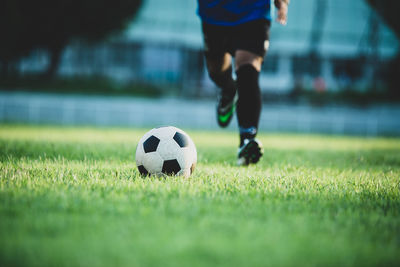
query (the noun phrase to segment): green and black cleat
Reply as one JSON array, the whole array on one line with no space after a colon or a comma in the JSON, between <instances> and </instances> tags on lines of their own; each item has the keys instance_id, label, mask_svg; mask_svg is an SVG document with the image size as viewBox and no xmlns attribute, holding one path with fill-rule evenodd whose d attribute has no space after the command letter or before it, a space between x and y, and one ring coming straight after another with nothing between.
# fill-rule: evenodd
<instances>
[{"instance_id":1,"label":"green and black cleat","mask_svg":"<svg viewBox=\"0 0 400 267\"><path fill-rule=\"evenodd\" d=\"M245 139L243 145L239 148L238 153L238 159L237 164L240 166L246 166L250 164L254 164L258 162L263 154L263 150L261 142L256 139Z\"/></svg>"},{"instance_id":2,"label":"green and black cleat","mask_svg":"<svg viewBox=\"0 0 400 267\"><path fill-rule=\"evenodd\" d=\"M224 95L221 95L218 100L217 111L217 121L219 126L224 128L228 126L235 112L237 100L238 98L236 93L233 97L228 97Z\"/></svg>"}]
</instances>

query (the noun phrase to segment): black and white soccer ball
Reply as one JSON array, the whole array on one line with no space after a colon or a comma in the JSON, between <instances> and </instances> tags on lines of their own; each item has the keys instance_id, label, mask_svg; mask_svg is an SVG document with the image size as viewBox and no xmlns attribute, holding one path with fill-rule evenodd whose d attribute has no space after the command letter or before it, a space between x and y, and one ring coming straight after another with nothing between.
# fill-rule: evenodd
<instances>
[{"instance_id":1,"label":"black and white soccer ball","mask_svg":"<svg viewBox=\"0 0 400 267\"><path fill-rule=\"evenodd\" d=\"M166 126L152 129L141 138L137 146L136 153L136 162L139 172L143 175L155 175L159 176L166 175L181 175L188 177L193 173L197 160L197 153L195 145L189 136L182 130L172 126Z\"/></svg>"}]
</instances>

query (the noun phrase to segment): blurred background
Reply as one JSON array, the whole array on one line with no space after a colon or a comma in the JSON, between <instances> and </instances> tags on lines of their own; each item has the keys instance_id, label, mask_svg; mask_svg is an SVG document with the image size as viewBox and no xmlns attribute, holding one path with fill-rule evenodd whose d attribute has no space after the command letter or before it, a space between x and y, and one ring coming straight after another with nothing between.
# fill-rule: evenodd
<instances>
[{"instance_id":1,"label":"blurred background","mask_svg":"<svg viewBox=\"0 0 400 267\"><path fill-rule=\"evenodd\" d=\"M196 129L217 129L215 114L216 89L208 77L203 58L200 21L196 14L197 0L40 0L1 0L0 5L0 122L78 125L149 127L165 125ZM270 39L271 43L260 78L264 104L259 128L264 131L396 136L400 136L400 64L399 41L400 33L399 0L292 0L289 9L288 26L272 23ZM237 127L234 122L230 129Z\"/></svg>"}]
</instances>

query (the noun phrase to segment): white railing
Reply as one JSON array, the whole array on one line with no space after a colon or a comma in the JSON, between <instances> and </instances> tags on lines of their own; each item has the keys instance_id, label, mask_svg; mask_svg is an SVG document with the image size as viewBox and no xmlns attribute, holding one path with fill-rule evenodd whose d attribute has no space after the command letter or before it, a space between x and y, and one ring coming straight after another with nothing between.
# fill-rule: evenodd
<instances>
[{"instance_id":1,"label":"white railing","mask_svg":"<svg viewBox=\"0 0 400 267\"><path fill-rule=\"evenodd\" d=\"M215 119L215 101L176 99L154 99L96 96L81 96L4 92L0 92L0 122L71 125L121 126L136 127L153 127L161 125L173 125L184 128L203 129L218 129ZM260 131L343 134L350 134L370 136L385 135L400 136L400 105L373 106L365 108L348 107L344 106L338 107L315 107L304 105L276 105L264 104L260 124ZM236 130L236 121L229 127Z\"/></svg>"}]
</instances>

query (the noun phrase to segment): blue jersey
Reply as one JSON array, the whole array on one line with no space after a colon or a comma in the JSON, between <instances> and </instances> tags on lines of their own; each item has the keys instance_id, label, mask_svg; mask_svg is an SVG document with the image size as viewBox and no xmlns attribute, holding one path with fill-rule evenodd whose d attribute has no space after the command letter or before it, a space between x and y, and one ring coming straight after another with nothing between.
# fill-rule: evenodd
<instances>
[{"instance_id":1,"label":"blue jersey","mask_svg":"<svg viewBox=\"0 0 400 267\"><path fill-rule=\"evenodd\" d=\"M203 22L211 24L227 26L232 26L237 25L254 20L259 19L264 19L271 20L270 9L271 5L270 0L198 0L198 14Z\"/></svg>"}]
</instances>

